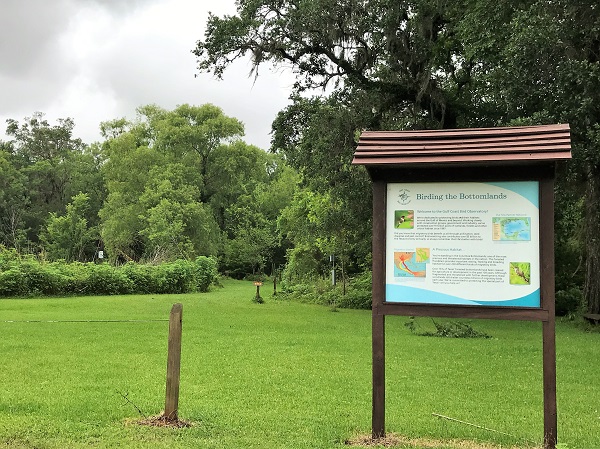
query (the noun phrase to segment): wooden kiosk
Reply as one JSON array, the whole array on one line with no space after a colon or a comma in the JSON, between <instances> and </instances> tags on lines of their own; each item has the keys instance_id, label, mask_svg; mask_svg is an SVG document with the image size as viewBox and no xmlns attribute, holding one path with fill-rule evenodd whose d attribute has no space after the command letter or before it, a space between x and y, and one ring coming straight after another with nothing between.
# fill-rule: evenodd
<instances>
[{"instance_id":1,"label":"wooden kiosk","mask_svg":"<svg viewBox=\"0 0 600 449\"><path fill-rule=\"evenodd\" d=\"M374 439L385 435L385 315L542 321L543 327L544 447L554 449L557 441L554 262L554 184L556 164L571 158L570 132L567 124L503 128L380 132L362 132L352 164L365 166L373 182L373 240L372 327L373 389L372 430Z\"/></svg>"}]
</instances>

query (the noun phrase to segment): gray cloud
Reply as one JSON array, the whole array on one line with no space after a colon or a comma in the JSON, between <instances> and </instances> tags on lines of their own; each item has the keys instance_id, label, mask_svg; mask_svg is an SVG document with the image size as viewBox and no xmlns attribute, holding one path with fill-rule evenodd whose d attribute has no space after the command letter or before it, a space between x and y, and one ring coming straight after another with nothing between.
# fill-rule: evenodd
<instances>
[{"instance_id":1,"label":"gray cloud","mask_svg":"<svg viewBox=\"0 0 600 449\"><path fill-rule=\"evenodd\" d=\"M212 103L222 108L226 114L242 120L246 126L246 141L265 148L269 145L270 125L278 110L285 106L291 82L290 75L273 74L264 69L256 82L248 78L249 68L246 62L240 61L226 71L223 81L217 81L207 74L200 74L196 79L196 61L191 52L197 40L202 38L209 9L218 15L234 12L233 0L216 0L212 2L183 0L2 0L0 29L0 124L8 117L20 120L36 111L46 112L49 121L61 117L74 117L76 126L75 131L86 143L99 139L98 125L101 121L125 116L132 119L138 106L153 103L169 109L183 103L197 104Z\"/></svg>"},{"instance_id":2,"label":"gray cloud","mask_svg":"<svg viewBox=\"0 0 600 449\"><path fill-rule=\"evenodd\" d=\"M2 63L0 67L0 73L6 76L27 76L39 71L41 61L42 69L47 67L51 61L49 55L55 54L58 43L58 38L68 22L69 18L66 14L67 1L61 0L54 2L41 0L23 1L15 0L7 0L2 3L2 14L0 14L0 56Z\"/></svg>"}]
</instances>

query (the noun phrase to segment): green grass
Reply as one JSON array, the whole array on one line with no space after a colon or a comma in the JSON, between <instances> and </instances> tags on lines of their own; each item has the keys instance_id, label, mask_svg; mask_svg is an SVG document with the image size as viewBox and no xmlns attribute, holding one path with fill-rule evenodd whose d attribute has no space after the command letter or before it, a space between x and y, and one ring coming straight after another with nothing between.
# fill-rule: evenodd
<instances>
[{"instance_id":1,"label":"green grass","mask_svg":"<svg viewBox=\"0 0 600 449\"><path fill-rule=\"evenodd\" d=\"M267 286L263 287L264 304L252 303L256 287L250 282L225 281L225 288L202 294L1 300L0 307L0 447L45 449L50 448L342 448L346 439L371 432L371 311L343 310L333 314L327 307L269 299ZM403 325L407 318L388 316L386 326L387 383L386 426L389 432L438 440L464 439L488 442L504 447L522 444L524 440L542 441L541 323L470 321L476 329L490 333L493 339L445 339L415 336ZM559 441L573 448L600 448L600 349L600 333L586 334L570 323L557 323ZM164 395L168 322L79 323L5 322L9 320L166 320L173 302L183 302L183 336L180 399L180 417L195 423L188 429L142 427L132 422L141 416L120 394L124 395L147 415L158 415L164 405ZM435 412L516 436L512 437L433 417ZM439 448L452 448L450 441Z\"/></svg>"}]
</instances>

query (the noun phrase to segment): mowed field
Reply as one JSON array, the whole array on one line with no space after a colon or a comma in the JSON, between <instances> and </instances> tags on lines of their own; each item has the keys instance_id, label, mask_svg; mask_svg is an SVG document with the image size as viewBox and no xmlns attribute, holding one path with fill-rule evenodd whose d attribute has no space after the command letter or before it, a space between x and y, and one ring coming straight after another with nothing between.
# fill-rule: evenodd
<instances>
[{"instance_id":1,"label":"mowed field","mask_svg":"<svg viewBox=\"0 0 600 449\"><path fill-rule=\"evenodd\" d=\"M273 299L267 284L262 289L265 305L251 302L256 290L251 282L225 281L223 287L204 294L53 298L0 300L0 448L338 448L349 447L347 441L371 433L371 311L341 310L335 313L326 307ZM541 446L543 432L541 323L476 320L468 321L477 329L493 336L489 339L446 339L413 335L404 325L408 318L388 316L386 326L386 429L395 435L422 440L396 444L398 448L517 447ZM570 322L557 322L557 365L559 442L568 449L600 448L600 333L586 333ZM138 419L160 414L164 404L169 310L177 302L183 303L183 333L179 416L192 426L178 429L138 425ZM494 431L435 417L434 413L471 423ZM430 321L424 318L417 321L426 327Z\"/></svg>"}]
</instances>

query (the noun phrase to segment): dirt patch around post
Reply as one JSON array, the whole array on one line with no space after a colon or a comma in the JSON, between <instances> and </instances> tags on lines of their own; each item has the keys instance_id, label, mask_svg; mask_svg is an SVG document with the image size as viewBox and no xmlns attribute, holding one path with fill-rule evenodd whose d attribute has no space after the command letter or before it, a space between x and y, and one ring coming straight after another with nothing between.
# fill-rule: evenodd
<instances>
[{"instance_id":1,"label":"dirt patch around post","mask_svg":"<svg viewBox=\"0 0 600 449\"><path fill-rule=\"evenodd\" d=\"M184 428L191 427L192 423L177 418L175 419L169 417L162 414L161 415L145 418L134 421L134 423L138 425L158 427L179 428Z\"/></svg>"},{"instance_id":2,"label":"dirt patch around post","mask_svg":"<svg viewBox=\"0 0 600 449\"><path fill-rule=\"evenodd\" d=\"M410 438L400 435L392 433L388 433L385 437L373 439L371 435L361 435L345 441L346 445L354 447L365 448L374 448L378 447L391 448L396 448L435 449L448 448L457 449L542 449L542 446L523 445L515 446L500 446L489 443L466 440L439 440L423 438Z\"/></svg>"}]
</instances>

